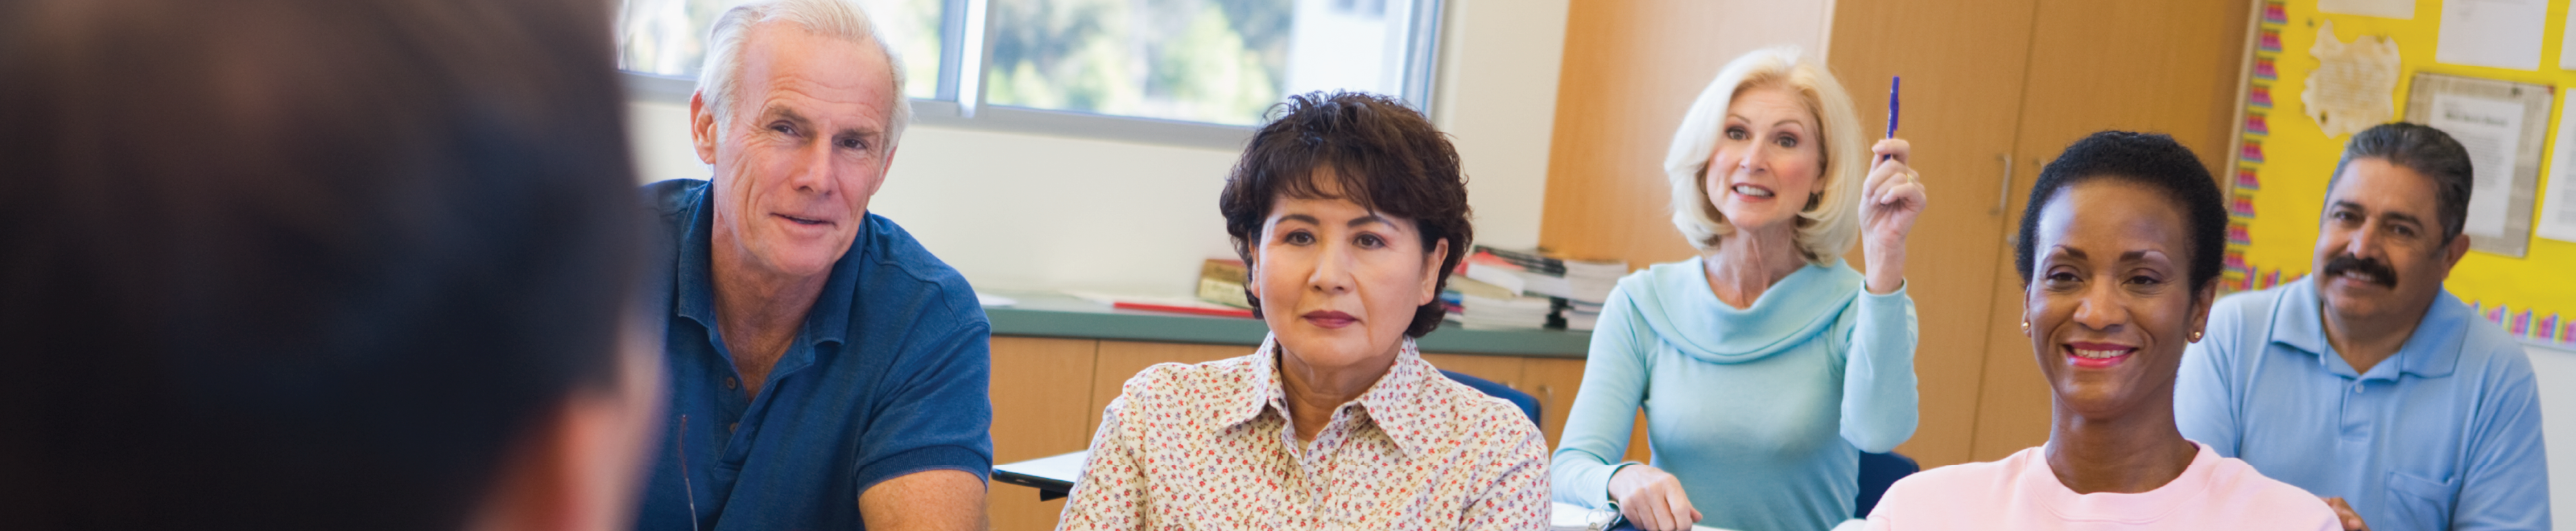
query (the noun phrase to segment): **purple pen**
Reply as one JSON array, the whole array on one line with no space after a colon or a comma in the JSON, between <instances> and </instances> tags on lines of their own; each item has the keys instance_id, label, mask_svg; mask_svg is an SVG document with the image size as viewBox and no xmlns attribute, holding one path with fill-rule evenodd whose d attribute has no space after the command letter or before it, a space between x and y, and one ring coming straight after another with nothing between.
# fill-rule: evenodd
<instances>
[{"instance_id":1,"label":"purple pen","mask_svg":"<svg viewBox=\"0 0 2576 531\"><path fill-rule=\"evenodd\" d=\"M1889 96L1886 132L1888 138L1894 138L1899 124L1899 89L1901 85L1901 76L1893 76L1891 82Z\"/></svg>"},{"instance_id":2,"label":"purple pen","mask_svg":"<svg viewBox=\"0 0 2576 531\"><path fill-rule=\"evenodd\" d=\"M1899 124L1899 91L1901 84L1901 76L1892 76L1889 95L1886 131L1887 138L1893 139ZM1886 160L1890 156L1881 156L1878 160Z\"/></svg>"}]
</instances>

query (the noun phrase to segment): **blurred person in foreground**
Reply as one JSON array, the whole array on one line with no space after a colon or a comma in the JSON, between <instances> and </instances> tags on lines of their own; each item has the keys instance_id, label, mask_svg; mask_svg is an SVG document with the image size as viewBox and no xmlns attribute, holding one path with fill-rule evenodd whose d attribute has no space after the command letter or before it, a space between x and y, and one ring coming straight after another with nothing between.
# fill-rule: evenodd
<instances>
[{"instance_id":1,"label":"blurred person in foreground","mask_svg":"<svg viewBox=\"0 0 2576 531\"><path fill-rule=\"evenodd\" d=\"M1272 332L1252 354L1193 365L1165 362L1130 378L1103 415L1082 474L1061 516L1059 530L1209 529L1384 529L1527 530L1547 527L1545 440L1518 407L1450 379L1421 357L1413 340L1439 327L1445 307L1436 297L1472 241L1465 181L1455 149L1426 118L1395 100L1367 93L1315 93L1293 96L1255 133L1218 199L1228 232L1250 270L1247 295Z\"/></svg>"},{"instance_id":2,"label":"blurred person in foreground","mask_svg":"<svg viewBox=\"0 0 2576 531\"><path fill-rule=\"evenodd\" d=\"M1867 519L1868 530L2336 530L2335 516L2321 500L2185 437L2176 429L2173 402L2176 373L2188 344L2201 340L2220 276L2227 218L2216 182L2191 152L2165 135L2108 131L2080 139L2044 168L2033 189L2015 241L2015 265L2024 284L2022 331L2051 390L2052 420L2049 441L1996 461L1942 467L1911 475L1893 485Z\"/></svg>"},{"instance_id":3,"label":"blurred person in foreground","mask_svg":"<svg viewBox=\"0 0 2576 531\"><path fill-rule=\"evenodd\" d=\"M68 0L0 3L0 191L0 406L0 519L8 529L619 529L632 515L636 482L659 417L659 364L630 303L641 237L605 3L591 0Z\"/></svg>"},{"instance_id":4,"label":"blurred person in foreground","mask_svg":"<svg viewBox=\"0 0 2576 531\"><path fill-rule=\"evenodd\" d=\"M2226 297L2213 309L2210 339L2188 350L2176 390L2177 421L2186 436L2329 500L2350 531L2550 530L2549 485L2537 385L2524 347L2441 287L2450 272L2469 250L2470 236L2462 232L2475 182L2466 148L2438 129L2408 122L2379 125L2353 135L2328 186L2311 276L2275 288Z\"/></svg>"},{"instance_id":5,"label":"blurred person in foreground","mask_svg":"<svg viewBox=\"0 0 2576 531\"><path fill-rule=\"evenodd\" d=\"M891 220L868 212L869 200L883 183L909 116L901 65L860 8L848 0L767 0L734 7L716 20L689 118L696 155L715 169L711 180L677 179L643 186L642 198L658 229L652 262L671 269L651 291L650 317L666 327L664 361L672 385L663 448L654 461L638 527L651 530L738 529L982 529L991 463L988 323L967 281Z\"/></svg>"}]
</instances>

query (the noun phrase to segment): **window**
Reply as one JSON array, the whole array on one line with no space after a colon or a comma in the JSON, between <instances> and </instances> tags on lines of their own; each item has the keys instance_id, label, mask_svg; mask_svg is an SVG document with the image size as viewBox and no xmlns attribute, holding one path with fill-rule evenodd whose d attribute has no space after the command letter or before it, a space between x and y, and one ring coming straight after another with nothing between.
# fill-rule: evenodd
<instances>
[{"instance_id":1,"label":"window","mask_svg":"<svg viewBox=\"0 0 2576 531\"><path fill-rule=\"evenodd\" d=\"M681 79L694 80L703 64L711 24L726 10L750 0L626 0L619 30L620 68L629 72ZM947 0L857 0L889 45L898 49L906 60L906 96L918 99L940 99L942 52L950 47L943 27Z\"/></svg>"},{"instance_id":2,"label":"window","mask_svg":"<svg viewBox=\"0 0 2576 531\"><path fill-rule=\"evenodd\" d=\"M906 89L922 121L964 126L1228 147L1237 146L1270 106L1290 94L1334 88L1396 95L1426 110L1439 0L857 0L906 62ZM626 0L620 26L621 63L642 94L687 97L702 62L708 25L725 10L748 0Z\"/></svg>"}]
</instances>

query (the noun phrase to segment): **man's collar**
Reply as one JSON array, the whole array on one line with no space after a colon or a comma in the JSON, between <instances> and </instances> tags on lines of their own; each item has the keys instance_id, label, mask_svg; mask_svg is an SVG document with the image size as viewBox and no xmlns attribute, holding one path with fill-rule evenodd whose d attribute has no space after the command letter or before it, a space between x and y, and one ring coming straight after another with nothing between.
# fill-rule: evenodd
<instances>
[{"instance_id":1,"label":"man's collar","mask_svg":"<svg viewBox=\"0 0 2576 531\"><path fill-rule=\"evenodd\" d=\"M2455 370L2465 326L2474 313L2446 290L2441 290L2408 339L2390 359L2401 372L2425 378L2447 377ZM2316 288L2316 278L2314 274L2282 287L2271 327L2270 341L2318 356L2320 365L2339 375L2356 378L2362 377L2333 352L2322 317L2322 300Z\"/></svg>"},{"instance_id":2,"label":"man's collar","mask_svg":"<svg viewBox=\"0 0 2576 531\"><path fill-rule=\"evenodd\" d=\"M1436 436L1426 432L1425 428L1434 424L1425 411L1427 386L1442 384L1445 376L1429 363L1421 359L1413 338L1404 339L1397 358L1384 375L1354 401L1354 418L1364 416L1390 437L1406 455L1421 455L1439 442ZM1277 360L1280 353L1275 335L1267 336L1248 365L1243 366L1246 385L1236 390L1236 395L1228 398L1224 415L1220 419L1227 427L1254 420L1267 409L1276 409L1283 419L1290 417Z\"/></svg>"},{"instance_id":3,"label":"man's collar","mask_svg":"<svg viewBox=\"0 0 2576 531\"><path fill-rule=\"evenodd\" d=\"M682 232L678 260L673 269L675 277L674 314L697 322L708 330L717 330L718 320L714 306L712 261L713 205L712 195L715 187L712 183L702 189L684 215L688 220ZM867 258L872 231L880 228L873 215L862 213L860 229L848 251L832 265L825 284L812 307L808 309L803 328L812 346L831 342L845 345L861 268Z\"/></svg>"},{"instance_id":4,"label":"man's collar","mask_svg":"<svg viewBox=\"0 0 2576 531\"><path fill-rule=\"evenodd\" d=\"M685 220L681 233L677 260L673 267L674 283L674 315L695 321L707 330L716 330L718 322L714 308L712 260L712 182L699 190L682 215Z\"/></svg>"},{"instance_id":5,"label":"man's collar","mask_svg":"<svg viewBox=\"0 0 2576 531\"><path fill-rule=\"evenodd\" d=\"M870 258L869 247L871 232L880 225L871 221L872 216L862 213L860 217L861 224L852 244L834 263L814 306L808 310L807 329L811 334L812 345L820 345L827 342L846 345L851 314L854 310L857 288L863 266Z\"/></svg>"}]
</instances>

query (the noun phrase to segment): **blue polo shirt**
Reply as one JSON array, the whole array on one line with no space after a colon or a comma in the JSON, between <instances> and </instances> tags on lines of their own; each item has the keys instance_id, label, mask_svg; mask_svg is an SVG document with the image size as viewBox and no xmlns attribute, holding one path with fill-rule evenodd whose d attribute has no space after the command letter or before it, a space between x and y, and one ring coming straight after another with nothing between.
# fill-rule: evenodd
<instances>
[{"instance_id":1,"label":"blue polo shirt","mask_svg":"<svg viewBox=\"0 0 2576 531\"><path fill-rule=\"evenodd\" d=\"M2181 433L2223 455L2247 461L2263 474L2323 496L2343 497L2374 531L2550 529L2548 482L2535 380L2524 348L2449 293L2443 291L2398 353L2364 373L2355 371L2333 348L2326 337L2313 277L2268 290L2234 295L2218 301L2210 314L2206 338L2188 349L2176 384L2175 415Z\"/></svg>"},{"instance_id":2,"label":"blue polo shirt","mask_svg":"<svg viewBox=\"0 0 2576 531\"><path fill-rule=\"evenodd\" d=\"M868 488L887 479L928 470L953 469L988 477L991 464L988 323L968 283L887 218L868 214L852 248L836 262L799 335L769 373L758 397L748 397L717 327L710 262L711 183L684 179L644 185L642 199L659 220L656 257L670 275L649 289L666 321L665 355L671 405L635 527L648 530L728 530L863 529L857 497Z\"/></svg>"}]
</instances>

